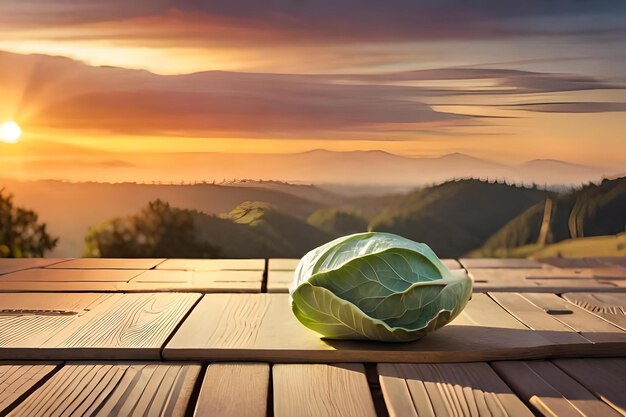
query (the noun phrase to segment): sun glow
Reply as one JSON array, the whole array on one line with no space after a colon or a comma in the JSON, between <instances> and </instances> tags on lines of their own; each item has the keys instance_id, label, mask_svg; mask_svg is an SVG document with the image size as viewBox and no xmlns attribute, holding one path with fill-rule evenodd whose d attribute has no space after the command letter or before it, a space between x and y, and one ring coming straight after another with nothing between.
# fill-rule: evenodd
<instances>
[{"instance_id":1,"label":"sun glow","mask_svg":"<svg viewBox=\"0 0 626 417\"><path fill-rule=\"evenodd\" d=\"M6 121L0 125L0 141L7 143L15 143L19 141L22 135L22 130L20 126L16 122L12 121Z\"/></svg>"}]
</instances>

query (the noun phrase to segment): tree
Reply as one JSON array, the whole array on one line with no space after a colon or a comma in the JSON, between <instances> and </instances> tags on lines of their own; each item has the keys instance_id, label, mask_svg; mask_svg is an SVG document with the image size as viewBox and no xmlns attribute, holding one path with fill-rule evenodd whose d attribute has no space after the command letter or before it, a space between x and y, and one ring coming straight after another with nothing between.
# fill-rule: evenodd
<instances>
[{"instance_id":1,"label":"tree","mask_svg":"<svg viewBox=\"0 0 626 417\"><path fill-rule=\"evenodd\" d=\"M5 257L13 258L30 257L40 257L44 256L46 252L52 250L58 242L58 238L54 238L49 235L46 229L46 223L38 223L38 214L33 211L19 207L15 207L13 203L13 195L4 195L4 189L0 189L0 258Z\"/></svg>"},{"instance_id":2,"label":"tree","mask_svg":"<svg viewBox=\"0 0 626 417\"><path fill-rule=\"evenodd\" d=\"M84 255L92 257L120 257L124 258L161 257L210 258L220 257L221 250L202 239L197 234L194 216L196 212L189 210L173 208L168 203L161 200L156 200L151 202L137 214L132 216L115 218L105 222L96 228L90 228L85 240L85 248Z\"/></svg>"}]
</instances>

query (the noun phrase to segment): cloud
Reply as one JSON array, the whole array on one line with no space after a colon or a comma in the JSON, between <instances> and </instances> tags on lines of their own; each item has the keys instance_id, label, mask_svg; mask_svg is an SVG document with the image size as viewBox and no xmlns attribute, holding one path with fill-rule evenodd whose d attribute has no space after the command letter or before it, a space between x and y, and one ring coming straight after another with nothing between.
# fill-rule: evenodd
<instances>
[{"instance_id":1,"label":"cloud","mask_svg":"<svg viewBox=\"0 0 626 417\"><path fill-rule=\"evenodd\" d=\"M498 38L504 36L605 33L609 34L626 28L626 3L621 0L597 0L590 2L571 0L556 1L532 0L521 2L510 2L498 0L394 0L388 3L377 0L275 0L267 3L254 0L201 0L112 0L97 2L90 0L59 1L55 0L4 0L0 5L0 24L11 27L29 28L71 25L93 25L92 29L76 36L125 40L150 39L156 42L180 44L200 43L206 45L226 44L297 43L309 42L318 43L375 41L414 41L434 39Z\"/></svg>"},{"instance_id":2,"label":"cloud","mask_svg":"<svg viewBox=\"0 0 626 417\"><path fill-rule=\"evenodd\" d=\"M490 94L535 93L577 91L607 89L622 89L622 85L612 83L590 76L553 73L543 73L513 69L485 68L444 68L440 69L411 71L391 73L362 75L349 75L347 79L376 83L396 83L416 81L443 80L498 80L491 88L480 91L474 89L465 91L458 89L452 94ZM429 95L451 95L450 89L441 90L431 89Z\"/></svg>"},{"instance_id":3,"label":"cloud","mask_svg":"<svg viewBox=\"0 0 626 417\"><path fill-rule=\"evenodd\" d=\"M626 112L626 103L620 102L547 102L545 103L526 103L513 105L501 106L511 109L547 113L594 113L617 112Z\"/></svg>"},{"instance_id":4,"label":"cloud","mask_svg":"<svg viewBox=\"0 0 626 417\"><path fill-rule=\"evenodd\" d=\"M0 58L8 71L0 71L0 85L6 91L22 84L21 99L17 115L31 126L45 129L122 134L204 137L277 138L332 138L361 139L374 136L380 140L394 140L394 135L405 135L409 132L438 131L443 133L449 128L486 125L494 115L471 116L436 110L428 104L430 99L438 97L476 96L505 97L523 94L539 94L620 87L595 78L575 75L542 73L504 69L451 68L378 74L309 75L246 73L216 71L182 75L158 75L145 71L106 67L92 67L66 58L0 53ZM475 82L491 84L485 89L472 87ZM546 108L534 107L535 111L550 111ZM585 110L582 102L577 108ZM463 87L466 82L473 88Z\"/></svg>"}]
</instances>

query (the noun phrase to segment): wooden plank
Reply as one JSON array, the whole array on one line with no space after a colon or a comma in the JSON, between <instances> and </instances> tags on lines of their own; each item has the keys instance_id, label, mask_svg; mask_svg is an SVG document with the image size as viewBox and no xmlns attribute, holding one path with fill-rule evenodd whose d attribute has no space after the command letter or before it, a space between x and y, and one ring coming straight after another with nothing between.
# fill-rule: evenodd
<instances>
[{"instance_id":1,"label":"wooden plank","mask_svg":"<svg viewBox=\"0 0 626 417\"><path fill-rule=\"evenodd\" d=\"M474 291L485 292L503 291L508 292L530 292L559 293L571 291L580 291L587 292L592 291L615 292L624 291L613 282L600 282L594 278L593 270L588 268L578 269L545 268L541 269L518 269L476 268L468 271L474 282Z\"/></svg>"},{"instance_id":2,"label":"wooden plank","mask_svg":"<svg viewBox=\"0 0 626 417\"><path fill-rule=\"evenodd\" d=\"M445 258L440 260L445 264L445 266L452 270L459 269L463 269L463 267L459 261L455 259Z\"/></svg>"},{"instance_id":3,"label":"wooden plank","mask_svg":"<svg viewBox=\"0 0 626 417\"><path fill-rule=\"evenodd\" d=\"M556 365L594 394L608 404L618 412L626 417L626 392L624 389L624 380L626 373L626 359L622 358L590 359L587 358L583 359L558 359L553 361Z\"/></svg>"},{"instance_id":4,"label":"wooden plank","mask_svg":"<svg viewBox=\"0 0 626 417\"><path fill-rule=\"evenodd\" d=\"M626 331L626 293L616 293L612 294L596 293L567 293L562 296L572 303L599 316Z\"/></svg>"},{"instance_id":5,"label":"wooden plank","mask_svg":"<svg viewBox=\"0 0 626 417\"><path fill-rule=\"evenodd\" d=\"M51 352L43 352L48 358L71 359L160 359L160 352L170 335L202 295L193 293L139 293L135 294L114 294L105 302L100 304L92 311L59 332L43 344L41 348L49 348Z\"/></svg>"},{"instance_id":6,"label":"wooden plank","mask_svg":"<svg viewBox=\"0 0 626 417\"><path fill-rule=\"evenodd\" d=\"M88 313L99 304L106 301L111 295L105 294L41 294L17 293L15 294L0 294L0 357L8 359L21 359L20 355L13 356L14 350L34 348L36 353L38 347L61 330L75 322Z\"/></svg>"},{"instance_id":7,"label":"wooden plank","mask_svg":"<svg viewBox=\"0 0 626 417\"><path fill-rule=\"evenodd\" d=\"M268 275L267 292L274 293L288 293L291 285L292 286L295 269L300 259L269 259L268 264ZM459 262L453 259L442 259L442 262L450 269L460 269L462 268Z\"/></svg>"},{"instance_id":8,"label":"wooden plank","mask_svg":"<svg viewBox=\"0 0 626 417\"><path fill-rule=\"evenodd\" d=\"M541 262L547 265L563 268L588 268L603 267L607 266L614 265L613 258L608 257L606 258L546 258L539 260Z\"/></svg>"},{"instance_id":9,"label":"wooden plank","mask_svg":"<svg viewBox=\"0 0 626 417\"><path fill-rule=\"evenodd\" d=\"M21 270L29 269L34 268L41 268L61 262L68 260L67 258L0 258L0 275Z\"/></svg>"},{"instance_id":10,"label":"wooden plank","mask_svg":"<svg viewBox=\"0 0 626 417\"><path fill-rule=\"evenodd\" d=\"M274 417L290 417L294 416L307 417L376 417L374 405L367 382L364 367L360 364L338 364L334 365L312 364L281 364L273 366L273 387Z\"/></svg>"},{"instance_id":11,"label":"wooden plank","mask_svg":"<svg viewBox=\"0 0 626 417\"><path fill-rule=\"evenodd\" d=\"M599 280L626 280L626 267L618 266L612 266L614 267L593 268L592 270L594 277Z\"/></svg>"},{"instance_id":12,"label":"wooden plank","mask_svg":"<svg viewBox=\"0 0 626 417\"><path fill-rule=\"evenodd\" d=\"M46 380L60 365L60 363L6 363L0 362L0 415L4 415L25 398Z\"/></svg>"},{"instance_id":13,"label":"wooden plank","mask_svg":"<svg viewBox=\"0 0 626 417\"><path fill-rule=\"evenodd\" d=\"M272 258L268 260L268 271L295 271L300 259L296 258Z\"/></svg>"},{"instance_id":14,"label":"wooden plank","mask_svg":"<svg viewBox=\"0 0 626 417\"><path fill-rule=\"evenodd\" d=\"M573 269L551 268L535 269L529 268L472 268L468 270L470 274L475 280L483 280L496 283L501 282L523 282L527 280L549 279L560 280L581 279L585 278L591 280L593 277L593 270L588 268L586 269ZM532 282L527 285L533 285Z\"/></svg>"},{"instance_id":15,"label":"wooden plank","mask_svg":"<svg viewBox=\"0 0 626 417\"><path fill-rule=\"evenodd\" d=\"M47 268L76 269L134 269L145 270L152 269L165 260L164 258L159 259L141 258L78 258L47 266Z\"/></svg>"},{"instance_id":16,"label":"wooden plank","mask_svg":"<svg viewBox=\"0 0 626 417\"><path fill-rule=\"evenodd\" d=\"M572 282L566 283L568 285L558 285L562 283L544 282L536 282L534 286L509 284L507 285L494 285L476 284L473 289L474 292L515 292L524 293L528 292L537 293L557 294L565 292L581 292L600 291L610 293L623 292L624 288L611 284L604 285L593 283L587 286Z\"/></svg>"},{"instance_id":17,"label":"wooden plank","mask_svg":"<svg viewBox=\"0 0 626 417\"><path fill-rule=\"evenodd\" d=\"M299 258L272 258L268 260L268 271L295 271L296 268L300 260ZM455 259L451 259L440 259L449 269L461 269L463 268L460 262Z\"/></svg>"},{"instance_id":18,"label":"wooden plank","mask_svg":"<svg viewBox=\"0 0 626 417\"><path fill-rule=\"evenodd\" d=\"M489 258L488 258L460 258L460 262L462 266L468 269L475 268L527 268L541 268L545 265L541 263L533 260L520 258L520 259Z\"/></svg>"},{"instance_id":19,"label":"wooden plank","mask_svg":"<svg viewBox=\"0 0 626 417\"><path fill-rule=\"evenodd\" d=\"M546 416L574 416L578 417L587 416L604 416L608 417L619 416L613 409L599 399L553 364L546 361L517 361L515 362L495 362L491 365L520 398L531 405L540 413Z\"/></svg>"},{"instance_id":20,"label":"wooden plank","mask_svg":"<svg viewBox=\"0 0 626 417\"><path fill-rule=\"evenodd\" d=\"M514 395L510 389L485 362L464 364L378 364L378 371L385 400L390 417L419 416L490 416L496 415L505 416L532 416L531 411Z\"/></svg>"},{"instance_id":21,"label":"wooden plank","mask_svg":"<svg viewBox=\"0 0 626 417\"><path fill-rule=\"evenodd\" d=\"M535 305L519 294L515 293L503 293L490 293L489 296L505 309L512 315L522 322L528 327L536 331L544 337L552 341L559 346L569 351L576 348L580 348L587 349L590 342L571 328L567 326L542 309Z\"/></svg>"},{"instance_id":22,"label":"wooden plank","mask_svg":"<svg viewBox=\"0 0 626 417\"><path fill-rule=\"evenodd\" d=\"M59 359L160 359L160 348L201 295L192 293L144 294L55 294L0 294L0 358L11 359Z\"/></svg>"},{"instance_id":23,"label":"wooden plank","mask_svg":"<svg viewBox=\"0 0 626 417\"><path fill-rule=\"evenodd\" d=\"M535 280L571 280L594 279L594 269L590 268L543 268L541 269L529 269L526 273L526 279Z\"/></svg>"},{"instance_id":24,"label":"wooden plank","mask_svg":"<svg viewBox=\"0 0 626 417\"><path fill-rule=\"evenodd\" d=\"M547 288L555 289L556 290L546 291L543 292L561 293L571 289L578 292L581 291L587 292L592 291L615 292L622 292L618 285L610 281L598 281L594 279L536 279L534 283L538 289Z\"/></svg>"},{"instance_id":25,"label":"wooden plank","mask_svg":"<svg viewBox=\"0 0 626 417\"><path fill-rule=\"evenodd\" d=\"M611 344L620 344L626 342L626 332L595 315L553 294L524 293L523 297L527 299L534 304L548 312L554 312L553 317L580 333L587 339L595 343L603 343L605 347ZM595 346L594 349L599 351L602 350L602 346Z\"/></svg>"},{"instance_id":26,"label":"wooden plank","mask_svg":"<svg viewBox=\"0 0 626 417\"><path fill-rule=\"evenodd\" d=\"M157 266L156 269L177 270L211 271L237 270L250 271L265 271L265 259L168 259Z\"/></svg>"},{"instance_id":27,"label":"wooden plank","mask_svg":"<svg viewBox=\"0 0 626 417\"><path fill-rule=\"evenodd\" d=\"M267 413L270 368L268 364L258 363L213 363L208 366L197 402L194 415L199 417L204 416L237 417L265 417Z\"/></svg>"},{"instance_id":28,"label":"wooden plank","mask_svg":"<svg viewBox=\"0 0 626 417\"><path fill-rule=\"evenodd\" d=\"M131 280L126 287L126 291L132 292L139 291L145 292L150 291L188 291L204 293L215 292L261 292L263 277L263 271L196 271L166 270L148 270Z\"/></svg>"},{"instance_id":29,"label":"wooden plank","mask_svg":"<svg viewBox=\"0 0 626 417\"><path fill-rule=\"evenodd\" d=\"M137 270L91 270L69 269L30 269L7 274L2 276L1 281L4 282L127 282L141 273L143 271Z\"/></svg>"},{"instance_id":30,"label":"wooden plank","mask_svg":"<svg viewBox=\"0 0 626 417\"><path fill-rule=\"evenodd\" d=\"M73 363L65 366L16 408L9 416L26 416L53 417L86 415L91 416L161 416L184 417L201 365L189 364L145 363L119 364L111 363Z\"/></svg>"},{"instance_id":31,"label":"wooden plank","mask_svg":"<svg viewBox=\"0 0 626 417\"><path fill-rule=\"evenodd\" d=\"M391 344L387 343L342 341L324 339L298 322L291 312L287 294L206 294L172 338L162 353L166 359L239 360L255 360L274 362L448 362L488 360L492 359L545 357L552 352L554 343L531 330L509 314L496 303L483 294L475 294L466 308L454 322L416 342ZM612 346L617 351L626 345Z\"/></svg>"},{"instance_id":32,"label":"wooden plank","mask_svg":"<svg viewBox=\"0 0 626 417\"><path fill-rule=\"evenodd\" d=\"M293 282L294 276L294 271L268 270L268 276L267 291L271 293L288 293L291 286Z\"/></svg>"},{"instance_id":33,"label":"wooden plank","mask_svg":"<svg viewBox=\"0 0 626 417\"><path fill-rule=\"evenodd\" d=\"M73 281L49 282L45 281L33 282L29 281L7 282L0 281L0 293L15 293L22 292L45 293L76 292L121 292L127 290L127 282L102 281L79 282Z\"/></svg>"}]
</instances>

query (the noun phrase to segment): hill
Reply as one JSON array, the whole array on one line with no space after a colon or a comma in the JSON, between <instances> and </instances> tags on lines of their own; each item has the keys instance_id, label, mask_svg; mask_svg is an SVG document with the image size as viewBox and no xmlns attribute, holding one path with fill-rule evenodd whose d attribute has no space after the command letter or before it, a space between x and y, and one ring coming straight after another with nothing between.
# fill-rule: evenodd
<instances>
[{"instance_id":1,"label":"hill","mask_svg":"<svg viewBox=\"0 0 626 417\"><path fill-rule=\"evenodd\" d=\"M496 251L489 256L498 257L523 258L530 257L538 259L559 257L572 258L595 257L626 257L626 232L616 235L602 236L568 239L552 244L544 245L532 244Z\"/></svg>"},{"instance_id":2,"label":"hill","mask_svg":"<svg viewBox=\"0 0 626 417\"><path fill-rule=\"evenodd\" d=\"M146 255L160 257L215 257L240 258L301 257L309 250L330 240L330 236L299 219L279 212L272 206L266 203L254 202L244 202L231 211L228 215L210 215L194 210L176 208L161 200L151 202L138 212L131 215L108 219L100 225L90 229L85 245L85 253L90 256L139 257Z\"/></svg>"},{"instance_id":3,"label":"hill","mask_svg":"<svg viewBox=\"0 0 626 417\"><path fill-rule=\"evenodd\" d=\"M123 183L72 183L57 181L42 181L20 182L4 180L0 183L0 187L6 187L6 191L14 194L16 203L36 211L42 221L47 223L51 234L60 237L59 244L50 256L72 257L81 255L83 248L83 241L89 227L93 226L113 217L126 216L138 211L150 201L159 198L170 203L173 207L194 210L207 214L217 214L229 212L234 207L246 201L262 201L273 205L276 209L298 218L305 219L323 205L282 191L258 187L254 187L202 184L194 185L170 185Z\"/></svg>"},{"instance_id":4,"label":"hill","mask_svg":"<svg viewBox=\"0 0 626 417\"><path fill-rule=\"evenodd\" d=\"M278 191L327 206L334 206L339 205L347 198L340 194L312 184L294 184L282 181L260 180L251 180L238 180L226 185L233 187L252 187Z\"/></svg>"},{"instance_id":5,"label":"hill","mask_svg":"<svg viewBox=\"0 0 626 417\"><path fill-rule=\"evenodd\" d=\"M582 238L569 239L550 245L544 247L532 253L533 258L570 257L596 257L617 256L626 257L626 233L607 236L598 236Z\"/></svg>"},{"instance_id":6,"label":"hill","mask_svg":"<svg viewBox=\"0 0 626 417\"><path fill-rule=\"evenodd\" d=\"M417 241L425 242L441 257L458 257L482 246L486 240L512 219L539 202L545 200L546 192L535 188L527 188L498 183L493 183L477 180L460 180L422 189L395 200L393 206L372 219L370 226L371 230L396 233Z\"/></svg>"},{"instance_id":7,"label":"hill","mask_svg":"<svg viewBox=\"0 0 626 417\"><path fill-rule=\"evenodd\" d=\"M238 257L300 257L310 250L325 243L334 237L302 220L282 212L272 205L261 202L244 202L228 213L227 218L235 224L244 226L255 235L255 239L261 242L261 246L249 251L249 255L243 254L243 248L250 245L244 242L236 247L233 252ZM223 246L230 242L222 242Z\"/></svg>"},{"instance_id":8,"label":"hill","mask_svg":"<svg viewBox=\"0 0 626 417\"><path fill-rule=\"evenodd\" d=\"M540 246L574 238L595 236L614 235L624 231L626 227L626 177L614 179L605 179L599 185L591 184L570 192L558 195L551 195L549 199L538 203L513 219L500 230L487 240L481 249L471 255L476 256L510 256L509 253L516 248L536 244Z\"/></svg>"},{"instance_id":9,"label":"hill","mask_svg":"<svg viewBox=\"0 0 626 417\"><path fill-rule=\"evenodd\" d=\"M337 237L344 235L368 231L368 221L362 215L355 211L342 210L338 209L319 209L307 218L307 222L317 228Z\"/></svg>"}]
</instances>

